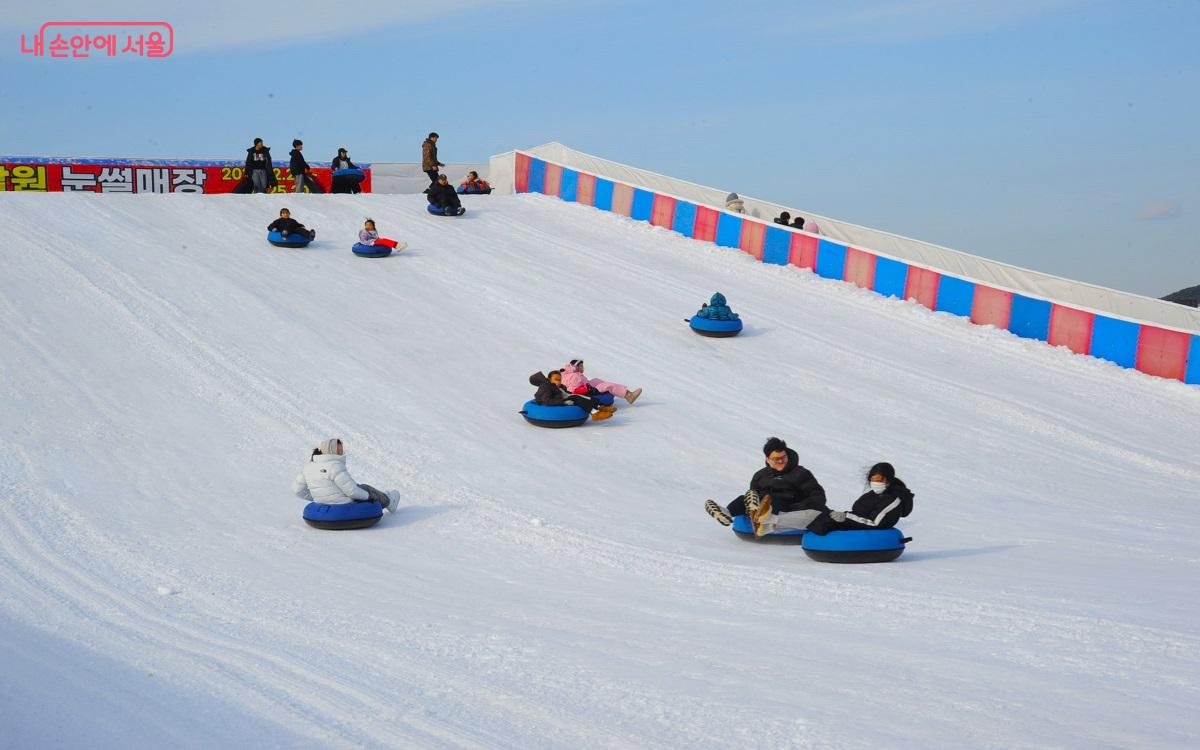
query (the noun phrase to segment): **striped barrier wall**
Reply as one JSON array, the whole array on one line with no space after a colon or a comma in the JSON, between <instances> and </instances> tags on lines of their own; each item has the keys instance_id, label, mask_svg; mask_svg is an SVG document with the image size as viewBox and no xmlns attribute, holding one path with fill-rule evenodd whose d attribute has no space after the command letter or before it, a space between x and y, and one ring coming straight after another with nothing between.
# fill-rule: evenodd
<instances>
[{"instance_id":1,"label":"striped barrier wall","mask_svg":"<svg viewBox=\"0 0 1200 750\"><path fill-rule=\"evenodd\" d=\"M517 151L515 155L515 192L542 193L650 223L694 239L741 250L764 263L804 267L825 278L847 282L882 295L915 301L930 309L969 318L973 323L1005 329L1019 336L1060 346L1156 376L1200 385L1200 334L1114 317L986 285L814 235L572 169Z\"/></svg>"}]
</instances>

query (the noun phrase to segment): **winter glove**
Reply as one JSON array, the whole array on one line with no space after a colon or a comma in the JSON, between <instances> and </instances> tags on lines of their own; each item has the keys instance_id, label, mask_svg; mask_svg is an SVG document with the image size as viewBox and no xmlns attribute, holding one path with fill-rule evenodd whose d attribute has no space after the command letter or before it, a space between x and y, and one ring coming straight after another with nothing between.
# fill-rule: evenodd
<instances>
[{"instance_id":1,"label":"winter glove","mask_svg":"<svg viewBox=\"0 0 1200 750\"><path fill-rule=\"evenodd\" d=\"M847 513L845 511L830 511L830 518L834 521L840 523L845 522Z\"/></svg>"}]
</instances>

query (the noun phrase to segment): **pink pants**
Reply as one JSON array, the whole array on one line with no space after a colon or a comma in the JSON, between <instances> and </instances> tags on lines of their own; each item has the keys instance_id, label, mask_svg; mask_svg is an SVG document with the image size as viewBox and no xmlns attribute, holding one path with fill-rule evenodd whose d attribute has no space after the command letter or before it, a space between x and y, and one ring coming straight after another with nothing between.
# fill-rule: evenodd
<instances>
[{"instance_id":1,"label":"pink pants","mask_svg":"<svg viewBox=\"0 0 1200 750\"><path fill-rule=\"evenodd\" d=\"M374 244L378 246L382 246L387 247L391 249L395 249L398 244L395 240L389 238L381 237L376 239Z\"/></svg>"},{"instance_id":2,"label":"pink pants","mask_svg":"<svg viewBox=\"0 0 1200 750\"><path fill-rule=\"evenodd\" d=\"M603 393L610 393L616 397L620 398L624 398L627 391L627 386L615 383L611 383L597 378L593 378L588 381L591 386Z\"/></svg>"}]
</instances>

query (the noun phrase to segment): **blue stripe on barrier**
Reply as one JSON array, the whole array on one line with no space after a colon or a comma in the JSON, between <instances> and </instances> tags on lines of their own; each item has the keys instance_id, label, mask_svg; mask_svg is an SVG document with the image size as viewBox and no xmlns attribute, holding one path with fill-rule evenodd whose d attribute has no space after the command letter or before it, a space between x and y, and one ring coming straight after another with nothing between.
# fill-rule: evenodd
<instances>
[{"instance_id":1,"label":"blue stripe on barrier","mask_svg":"<svg viewBox=\"0 0 1200 750\"><path fill-rule=\"evenodd\" d=\"M612 211L612 203L614 186L612 181L597 177L595 186L593 207L607 211Z\"/></svg>"},{"instance_id":2,"label":"blue stripe on barrier","mask_svg":"<svg viewBox=\"0 0 1200 750\"><path fill-rule=\"evenodd\" d=\"M844 280L844 273L846 257L846 247L842 245L822 239L819 243L815 270L817 274L825 278Z\"/></svg>"},{"instance_id":3,"label":"blue stripe on barrier","mask_svg":"<svg viewBox=\"0 0 1200 750\"><path fill-rule=\"evenodd\" d=\"M1190 343L1184 382L1191 384L1200 384L1200 335L1192 335Z\"/></svg>"},{"instance_id":4,"label":"blue stripe on barrier","mask_svg":"<svg viewBox=\"0 0 1200 750\"><path fill-rule=\"evenodd\" d=\"M1134 368L1136 362L1140 325L1136 323L1110 318L1097 314L1094 319L1090 353L1092 356L1108 360L1127 368Z\"/></svg>"},{"instance_id":5,"label":"blue stripe on barrier","mask_svg":"<svg viewBox=\"0 0 1200 750\"><path fill-rule=\"evenodd\" d=\"M528 192L542 192L544 189L546 165L545 161L539 159L531 158L529 170L528 187Z\"/></svg>"},{"instance_id":6,"label":"blue stripe on barrier","mask_svg":"<svg viewBox=\"0 0 1200 750\"><path fill-rule=\"evenodd\" d=\"M630 217L636 220L645 221L649 221L651 217L653 209L654 193L635 187L633 196Z\"/></svg>"},{"instance_id":7,"label":"blue stripe on barrier","mask_svg":"<svg viewBox=\"0 0 1200 750\"><path fill-rule=\"evenodd\" d=\"M908 265L902 262L882 257L877 257L874 279L874 291L882 295L903 299L905 294L908 269Z\"/></svg>"},{"instance_id":8,"label":"blue stripe on barrier","mask_svg":"<svg viewBox=\"0 0 1200 750\"><path fill-rule=\"evenodd\" d=\"M736 248L740 247L740 236L742 224L742 219L731 214L727 213L720 213L718 220L715 242L718 246Z\"/></svg>"},{"instance_id":9,"label":"blue stripe on barrier","mask_svg":"<svg viewBox=\"0 0 1200 750\"><path fill-rule=\"evenodd\" d=\"M688 238L693 237L696 214L696 205L679 199L676 203L672 227L673 230Z\"/></svg>"},{"instance_id":10,"label":"blue stripe on barrier","mask_svg":"<svg viewBox=\"0 0 1200 750\"><path fill-rule=\"evenodd\" d=\"M789 264L791 237L791 233L777 227L768 227L765 235L762 259L764 263L784 265Z\"/></svg>"},{"instance_id":11,"label":"blue stripe on barrier","mask_svg":"<svg viewBox=\"0 0 1200 750\"><path fill-rule=\"evenodd\" d=\"M1012 301L1009 331L1021 337L1035 339L1044 341L1048 340L1049 326L1052 304L1048 301L1035 299L1014 293Z\"/></svg>"},{"instance_id":12,"label":"blue stripe on barrier","mask_svg":"<svg viewBox=\"0 0 1200 750\"><path fill-rule=\"evenodd\" d=\"M939 284L936 305L936 310L946 312L965 317L970 317L972 312L975 283L943 275Z\"/></svg>"},{"instance_id":13,"label":"blue stripe on barrier","mask_svg":"<svg viewBox=\"0 0 1200 750\"><path fill-rule=\"evenodd\" d=\"M577 200L578 176L578 171L563 168L562 171L560 185L560 196L563 201L574 202Z\"/></svg>"}]
</instances>

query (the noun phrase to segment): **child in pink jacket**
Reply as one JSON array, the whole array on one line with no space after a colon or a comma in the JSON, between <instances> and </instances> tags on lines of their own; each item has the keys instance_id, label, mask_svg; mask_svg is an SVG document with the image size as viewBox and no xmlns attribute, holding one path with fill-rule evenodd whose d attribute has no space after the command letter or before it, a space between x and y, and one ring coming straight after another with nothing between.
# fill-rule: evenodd
<instances>
[{"instance_id":1,"label":"child in pink jacket","mask_svg":"<svg viewBox=\"0 0 1200 750\"><path fill-rule=\"evenodd\" d=\"M580 359L574 359L562 369L562 386L573 393L587 394L589 389L602 393L609 393L616 397L621 397L631 404L641 395L642 388L628 389L625 385L613 383L596 378L589 380L584 373L584 362Z\"/></svg>"}]
</instances>

